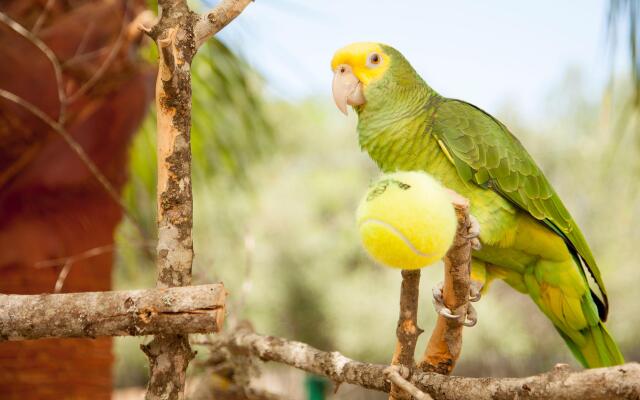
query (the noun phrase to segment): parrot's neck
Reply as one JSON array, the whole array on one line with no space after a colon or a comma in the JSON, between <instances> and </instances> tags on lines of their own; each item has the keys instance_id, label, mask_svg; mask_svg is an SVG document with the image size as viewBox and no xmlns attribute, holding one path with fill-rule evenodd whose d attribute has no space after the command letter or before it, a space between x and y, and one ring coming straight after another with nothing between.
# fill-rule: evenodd
<instances>
[{"instance_id":1,"label":"parrot's neck","mask_svg":"<svg viewBox=\"0 0 640 400\"><path fill-rule=\"evenodd\" d=\"M374 92L367 95L367 103L363 106L355 108L359 116L358 124L359 140L361 148L366 151L384 172L390 172L403 169L410 169L416 158L424 154L425 147L428 143L427 126L428 121L432 116L436 101L440 96L423 82L417 82L415 86L402 88L375 88L379 93Z\"/></svg>"}]
</instances>

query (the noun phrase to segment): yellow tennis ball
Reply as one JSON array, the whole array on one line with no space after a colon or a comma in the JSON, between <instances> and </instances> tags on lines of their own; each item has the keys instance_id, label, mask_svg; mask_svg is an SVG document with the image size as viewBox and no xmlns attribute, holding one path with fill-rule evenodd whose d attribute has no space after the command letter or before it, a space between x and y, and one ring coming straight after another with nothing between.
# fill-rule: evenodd
<instances>
[{"instance_id":1,"label":"yellow tennis ball","mask_svg":"<svg viewBox=\"0 0 640 400\"><path fill-rule=\"evenodd\" d=\"M430 265L444 257L452 243L456 230L457 222L451 198L440 183L428 174L420 172L398 172L381 176L370 188L358 207L357 214L357 222L361 239L364 247L373 259L386 266L403 269L417 269Z\"/></svg>"}]
</instances>

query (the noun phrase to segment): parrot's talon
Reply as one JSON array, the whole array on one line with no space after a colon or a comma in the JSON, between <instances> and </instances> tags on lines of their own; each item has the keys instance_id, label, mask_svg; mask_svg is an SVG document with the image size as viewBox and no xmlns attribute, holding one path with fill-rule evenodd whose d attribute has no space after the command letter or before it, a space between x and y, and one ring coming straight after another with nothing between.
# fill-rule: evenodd
<instances>
[{"instance_id":1,"label":"parrot's talon","mask_svg":"<svg viewBox=\"0 0 640 400\"><path fill-rule=\"evenodd\" d=\"M438 314L446 318L454 320L459 320L460 318L461 317L457 315L452 313L447 307L442 307L438 312Z\"/></svg>"},{"instance_id":2,"label":"parrot's talon","mask_svg":"<svg viewBox=\"0 0 640 400\"><path fill-rule=\"evenodd\" d=\"M467 327L472 327L476 325L478 320L477 313L474 307L469 303L467 306L467 313L464 320L461 324Z\"/></svg>"},{"instance_id":3,"label":"parrot's talon","mask_svg":"<svg viewBox=\"0 0 640 400\"><path fill-rule=\"evenodd\" d=\"M443 290L444 282L440 281L442 282L437 283L432 289L434 305L437 303L443 306Z\"/></svg>"},{"instance_id":4,"label":"parrot's talon","mask_svg":"<svg viewBox=\"0 0 640 400\"><path fill-rule=\"evenodd\" d=\"M477 302L481 299L481 295L482 283L478 281L471 280L470 287L469 301L472 302Z\"/></svg>"},{"instance_id":5,"label":"parrot's talon","mask_svg":"<svg viewBox=\"0 0 640 400\"><path fill-rule=\"evenodd\" d=\"M435 285L432 290L433 294L433 303L436 313L444 317L449 319L460 320L460 316L455 314L448 308L444 305L443 298L443 294L442 294L444 283L440 282Z\"/></svg>"},{"instance_id":6,"label":"parrot's talon","mask_svg":"<svg viewBox=\"0 0 640 400\"><path fill-rule=\"evenodd\" d=\"M467 235L464 237L469 240L470 240L472 249L479 250L483 247L479 239L480 231L480 225L477 219L473 215L469 215L469 221L470 223L467 230Z\"/></svg>"},{"instance_id":7,"label":"parrot's talon","mask_svg":"<svg viewBox=\"0 0 640 400\"><path fill-rule=\"evenodd\" d=\"M470 303L468 304L466 313L462 315L457 315L450 309L444 305L442 292L444 284L443 282L439 282L432 288L433 298L433 302L434 308L437 314L445 318L458 321L462 325L469 327L476 326L478 318L476 310ZM476 302L479 301L481 296L480 291L483 285L479 282L472 279L469 292L469 302Z\"/></svg>"},{"instance_id":8,"label":"parrot's talon","mask_svg":"<svg viewBox=\"0 0 640 400\"><path fill-rule=\"evenodd\" d=\"M480 224L478 220L473 215L469 215L469 218L470 224L468 228L468 238L474 238L479 237L480 233Z\"/></svg>"},{"instance_id":9,"label":"parrot's talon","mask_svg":"<svg viewBox=\"0 0 640 400\"><path fill-rule=\"evenodd\" d=\"M458 316L452 314L451 310L447 308L444 304L443 297L443 290L444 282L441 281L434 286L432 290L433 296L433 302L434 308L437 314L441 315L444 317L452 319L458 319Z\"/></svg>"}]
</instances>

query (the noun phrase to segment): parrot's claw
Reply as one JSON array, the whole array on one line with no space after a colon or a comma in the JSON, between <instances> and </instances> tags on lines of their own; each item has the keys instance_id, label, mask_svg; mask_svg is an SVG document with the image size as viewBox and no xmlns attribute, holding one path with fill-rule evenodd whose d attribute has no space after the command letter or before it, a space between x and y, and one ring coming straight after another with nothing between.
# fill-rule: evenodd
<instances>
[{"instance_id":1,"label":"parrot's claw","mask_svg":"<svg viewBox=\"0 0 640 400\"><path fill-rule=\"evenodd\" d=\"M481 290L483 285L480 281L471 280L470 287L470 292L469 301L472 302L478 302L481 298Z\"/></svg>"},{"instance_id":2,"label":"parrot's claw","mask_svg":"<svg viewBox=\"0 0 640 400\"><path fill-rule=\"evenodd\" d=\"M434 286L432 290L433 294L433 304L436 312L440 315L446 318L458 320L459 316L452 313L452 311L444 305L443 294L443 288L444 282L440 282L435 286Z\"/></svg>"},{"instance_id":3,"label":"parrot's claw","mask_svg":"<svg viewBox=\"0 0 640 400\"><path fill-rule=\"evenodd\" d=\"M444 282L440 281L442 282L437 283L432 289L434 306L437 304L443 307L444 307L443 300L443 290ZM437 308L436 311L438 311Z\"/></svg>"},{"instance_id":4,"label":"parrot's claw","mask_svg":"<svg viewBox=\"0 0 640 400\"><path fill-rule=\"evenodd\" d=\"M470 226L468 228L468 232L466 236L467 239L470 239L472 249L476 250L480 250L482 247L481 243L479 239L480 231L480 225L477 219L473 215L469 215Z\"/></svg>"},{"instance_id":5,"label":"parrot's claw","mask_svg":"<svg viewBox=\"0 0 640 400\"><path fill-rule=\"evenodd\" d=\"M476 325L478 319L476 310L471 304L467 304L467 310L466 315L458 315L454 313L448 308L444 304L442 292L443 288L443 282L439 282L432 290L433 294L433 302L436 313L448 319L456 320L463 325L469 327ZM480 298L478 283L473 281L470 291L470 301L478 301Z\"/></svg>"},{"instance_id":6,"label":"parrot's claw","mask_svg":"<svg viewBox=\"0 0 640 400\"><path fill-rule=\"evenodd\" d=\"M467 327L472 327L476 325L478 320L477 313L475 309L472 305L472 304L468 303L467 308L467 314L465 318L465 321L461 324Z\"/></svg>"}]
</instances>

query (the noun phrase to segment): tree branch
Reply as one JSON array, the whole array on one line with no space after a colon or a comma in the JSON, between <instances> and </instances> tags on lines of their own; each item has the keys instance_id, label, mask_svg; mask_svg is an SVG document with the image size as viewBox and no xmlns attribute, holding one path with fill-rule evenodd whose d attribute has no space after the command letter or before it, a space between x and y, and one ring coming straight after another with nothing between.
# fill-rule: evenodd
<instances>
[{"instance_id":1,"label":"tree branch","mask_svg":"<svg viewBox=\"0 0 640 400\"><path fill-rule=\"evenodd\" d=\"M408 372L412 370L415 364L414 357L415 349L419 335L423 332L417 325L417 315L419 296L419 289L421 270L402 270L402 280L400 298L400 313L396 331L397 341L396 347L391 364L393 365L407 367L403 369ZM390 399L400 399L406 397L404 388L393 384L391 390Z\"/></svg>"},{"instance_id":2,"label":"tree branch","mask_svg":"<svg viewBox=\"0 0 640 400\"><path fill-rule=\"evenodd\" d=\"M55 120L38 107L19 96L0 88L0 96L22 107L46 124L62 138L75 153L108 194L120 207L125 215L135 226L143 240L147 240L144 230L126 206L113 186L87 154L82 147L65 128L66 112L67 105L73 102L83 93L94 85L111 64L117 52L116 44L112 48L112 52L107 56L107 60L99 67L97 72L70 98L66 96L64 85L61 65L57 57L50 47L36 36L36 34L29 31L4 13L0 12L0 21L30 42L44 54L52 65L56 83L59 103L59 117ZM52 1L48 1L43 12L34 26L34 32L39 29L52 5ZM122 20L123 28L119 38L125 30L126 24L126 16L128 12L128 1ZM147 14L142 13L145 20L149 18Z\"/></svg>"},{"instance_id":3,"label":"tree branch","mask_svg":"<svg viewBox=\"0 0 640 400\"><path fill-rule=\"evenodd\" d=\"M194 27L194 31L196 39L196 47L199 48L203 43L222 29L240 14L253 0L222 0L217 6L205 15L200 16Z\"/></svg>"},{"instance_id":4,"label":"tree branch","mask_svg":"<svg viewBox=\"0 0 640 400\"><path fill-rule=\"evenodd\" d=\"M0 295L0 341L34 339L58 337L86 337L131 335L203 333L218 332L224 320L226 291L222 284L213 284L178 288L125 291L34 295Z\"/></svg>"},{"instance_id":5,"label":"tree branch","mask_svg":"<svg viewBox=\"0 0 640 400\"><path fill-rule=\"evenodd\" d=\"M193 32L194 15L189 9L185 0L162 0L158 2L161 19L148 33L156 42L159 52L159 67L156 84L157 138L157 216L158 234L157 257L157 287L190 286L193 254L192 241L192 203L190 129L191 121L191 87L190 64L195 52ZM183 399L188 364L195 355L190 346L187 335L157 335L151 342L142 347L150 362L150 377L145 398L149 400L164 399L174 400Z\"/></svg>"},{"instance_id":6,"label":"tree branch","mask_svg":"<svg viewBox=\"0 0 640 400\"><path fill-rule=\"evenodd\" d=\"M115 248L115 244L106 244L108 245L99 246L89 249L79 254L73 255L68 257L64 257L37 262L34 267L38 268L57 267L62 267L61 271L59 272L58 277L54 286L54 293L60 293L61 291L67 276L74 264L79 261L84 260L104 254L113 252Z\"/></svg>"},{"instance_id":7,"label":"tree branch","mask_svg":"<svg viewBox=\"0 0 640 400\"><path fill-rule=\"evenodd\" d=\"M452 372L460 355L462 346L462 328L469 311L470 275L471 249L471 241L468 236L471 225L471 220L469 214L469 202L455 193L454 206L458 223L456 234L452 245L444 259L445 270L444 272L443 299L445 306L454 314L460 316L462 320L447 318L443 315L439 315L422 360L418 365L419 369L448 375Z\"/></svg>"},{"instance_id":8,"label":"tree branch","mask_svg":"<svg viewBox=\"0 0 640 400\"><path fill-rule=\"evenodd\" d=\"M0 89L0 98L4 98L20 106L32 114L51 128L55 132L60 135L67 144L83 163L98 182L105 190L115 203L119 205L123 212L137 228L143 240L146 240L144 230L130 211L125 205L118 192L111 183L87 154L79 143L73 137L60 122L54 120L38 107L24 99L4 89Z\"/></svg>"},{"instance_id":9,"label":"tree branch","mask_svg":"<svg viewBox=\"0 0 640 400\"><path fill-rule=\"evenodd\" d=\"M285 364L315 374L325 376L336 382L343 383L349 383L361 386L365 388L389 392L390 384L383 375L383 371L387 366L364 363L350 359L338 352L327 352L319 350L303 342L293 341L278 337L259 335L246 328L240 328L231 334L219 334L212 337L209 345L216 348L226 346L233 354L243 354L250 353L264 361L273 361Z\"/></svg>"},{"instance_id":10,"label":"tree branch","mask_svg":"<svg viewBox=\"0 0 640 400\"><path fill-rule=\"evenodd\" d=\"M35 23L31 31L32 31L33 35L37 35L44 24L48 15L48 14L52 7L55 0L47 0L47 2Z\"/></svg>"},{"instance_id":11,"label":"tree branch","mask_svg":"<svg viewBox=\"0 0 640 400\"><path fill-rule=\"evenodd\" d=\"M156 91L157 126L158 131L157 158L158 179L157 188L157 206L158 240L157 253L158 287L190 286L193 254L191 229L193 223L192 206L190 129L191 125L191 79L190 66L200 44L235 18L247 6L248 0L224 0L205 17L198 16L189 9L185 0L159 0L160 18L156 25L146 31L156 42L160 55ZM187 367L194 354L191 350L187 335L159 335L143 348L150 361L150 378L147 389L146 399L183 399Z\"/></svg>"},{"instance_id":12,"label":"tree branch","mask_svg":"<svg viewBox=\"0 0 640 400\"><path fill-rule=\"evenodd\" d=\"M127 21L129 13L129 3L127 0L125 3L120 30L106 58L90 78L85 82L73 93L66 98L66 103L70 104L76 101L82 96L98 82L113 63L124 42L126 36L128 25ZM145 17L149 14L141 13Z\"/></svg>"},{"instance_id":13,"label":"tree branch","mask_svg":"<svg viewBox=\"0 0 640 400\"><path fill-rule=\"evenodd\" d=\"M79 253L66 257L62 257L53 259L43 260L35 263L35 268L42 269L40 268L62 267L54 286L54 293L60 293L67 277L73 265L79 261L85 260L102 255L103 254L115 252L115 244L108 244L106 245L94 247ZM143 244L139 247L146 249L152 245L143 243Z\"/></svg>"},{"instance_id":14,"label":"tree branch","mask_svg":"<svg viewBox=\"0 0 640 400\"><path fill-rule=\"evenodd\" d=\"M60 110L59 120L63 121L65 112L66 102L66 96L64 90L64 86L61 66L54 52L40 39L14 20L4 13L0 12L0 21L25 38L40 50L47 58L51 63L54 74L56 80Z\"/></svg>"},{"instance_id":15,"label":"tree branch","mask_svg":"<svg viewBox=\"0 0 640 400\"><path fill-rule=\"evenodd\" d=\"M579 400L614 399L638 399L640 395L640 363L629 363L619 366L579 371L570 371L566 365L560 365L549 372L529 377L519 378L476 378L448 376L430 372L415 372L407 381L420 390L428 394L437 400L459 400L534 399ZM390 392L390 384L384 376L387 366L360 362L348 358L337 352L324 352L306 344L277 337L259 335L246 329L242 329L230 334L219 334L214 336L210 345L215 346L227 346L233 354L251 354L265 361L273 361L289 365L309 372L327 377L338 383L350 383L366 388L386 392Z\"/></svg>"}]
</instances>

